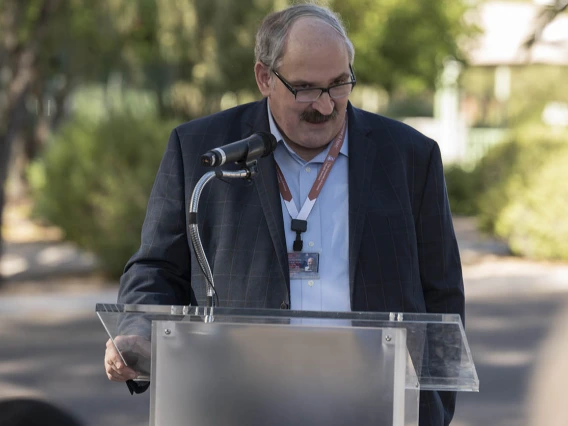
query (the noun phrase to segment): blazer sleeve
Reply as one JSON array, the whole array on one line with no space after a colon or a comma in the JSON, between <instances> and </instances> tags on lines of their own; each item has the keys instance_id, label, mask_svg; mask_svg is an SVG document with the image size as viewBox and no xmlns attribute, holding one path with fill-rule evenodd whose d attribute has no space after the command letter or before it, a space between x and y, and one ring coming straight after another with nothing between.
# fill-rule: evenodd
<instances>
[{"instance_id":1,"label":"blazer sleeve","mask_svg":"<svg viewBox=\"0 0 568 426\"><path fill-rule=\"evenodd\" d=\"M458 313L464 322L465 307L464 292L461 262L450 209L446 188L440 151L438 146L434 141L426 174L421 203L416 223L420 275L427 311L433 313Z\"/></svg>"},{"instance_id":2,"label":"blazer sleeve","mask_svg":"<svg viewBox=\"0 0 568 426\"><path fill-rule=\"evenodd\" d=\"M440 151L437 143L433 142L422 195L422 200L417 221L417 230L418 250L421 282L427 311L431 313L459 313L465 325L465 307L464 290L461 263L457 241L455 235L449 202L447 194ZM450 425L455 410L456 392L421 392L420 407L421 415L429 412L430 416L423 415L419 425ZM434 407L442 405L443 410L438 412Z\"/></svg>"},{"instance_id":3,"label":"blazer sleeve","mask_svg":"<svg viewBox=\"0 0 568 426\"><path fill-rule=\"evenodd\" d=\"M186 210L183 160L179 135L177 129L172 131L151 192L141 235L141 246L128 262L121 278L118 299L118 303L139 304L164 304L187 305L195 303L191 286L191 263L187 232Z\"/></svg>"}]
</instances>

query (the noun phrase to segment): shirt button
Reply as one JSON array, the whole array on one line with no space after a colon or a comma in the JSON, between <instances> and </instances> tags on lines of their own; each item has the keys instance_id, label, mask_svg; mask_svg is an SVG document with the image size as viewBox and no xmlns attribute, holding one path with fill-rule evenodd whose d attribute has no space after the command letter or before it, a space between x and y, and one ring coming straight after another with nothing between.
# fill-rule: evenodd
<instances>
[{"instance_id":1,"label":"shirt button","mask_svg":"<svg viewBox=\"0 0 568 426\"><path fill-rule=\"evenodd\" d=\"M316 244L312 241L311 241L307 244L311 247L312 247Z\"/></svg>"},{"instance_id":2,"label":"shirt button","mask_svg":"<svg viewBox=\"0 0 568 426\"><path fill-rule=\"evenodd\" d=\"M306 167L305 170L308 174L311 170L311 168L310 167Z\"/></svg>"},{"instance_id":3,"label":"shirt button","mask_svg":"<svg viewBox=\"0 0 568 426\"><path fill-rule=\"evenodd\" d=\"M311 288L314 284L314 281L310 280L309 282L308 280L308 284Z\"/></svg>"}]
</instances>

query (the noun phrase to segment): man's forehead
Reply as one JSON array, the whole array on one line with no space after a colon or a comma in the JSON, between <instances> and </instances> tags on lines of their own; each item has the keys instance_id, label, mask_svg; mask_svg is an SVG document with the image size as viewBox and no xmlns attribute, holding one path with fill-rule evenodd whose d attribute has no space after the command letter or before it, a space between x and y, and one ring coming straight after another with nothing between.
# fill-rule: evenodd
<instances>
[{"instance_id":1,"label":"man's forehead","mask_svg":"<svg viewBox=\"0 0 568 426\"><path fill-rule=\"evenodd\" d=\"M287 38L286 43L285 52L290 53L316 51L324 49L334 49L339 51L346 50L346 46L345 41L339 33L335 29L325 22L318 20L309 21L307 18L300 20L293 25Z\"/></svg>"},{"instance_id":2,"label":"man's forehead","mask_svg":"<svg viewBox=\"0 0 568 426\"><path fill-rule=\"evenodd\" d=\"M304 79L311 76L305 74L317 74L319 78L331 79L340 77L342 73L349 73L348 67L349 57L345 41L335 29L328 24L316 18L302 18L293 25L290 31L283 54L281 65L291 77Z\"/></svg>"},{"instance_id":3,"label":"man's forehead","mask_svg":"<svg viewBox=\"0 0 568 426\"><path fill-rule=\"evenodd\" d=\"M289 40L294 40L299 39L301 42L305 36L312 38L320 38L325 39L331 35L341 37L337 30L328 23L317 17L302 17L295 22L290 29L288 34Z\"/></svg>"}]
</instances>

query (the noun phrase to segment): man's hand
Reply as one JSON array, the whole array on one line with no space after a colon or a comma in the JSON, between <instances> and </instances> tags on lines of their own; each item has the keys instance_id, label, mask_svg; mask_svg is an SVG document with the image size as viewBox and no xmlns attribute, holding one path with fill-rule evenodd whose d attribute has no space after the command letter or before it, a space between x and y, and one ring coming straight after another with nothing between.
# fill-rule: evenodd
<instances>
[{"instance_id":1,"label":"man's hand","mask_svg":"<svg viewBox=\"0 0 568 426\"><path fill-rule=\"evenodd\" d=\"M143 362L138 363L138 360L143 359L149 360L151 347L149 341L140 336L132 335L127 336L118 336L114 339L115 345L111 339L107 340L104 363L107 376L111 381L124 382L128 380L134 379L138 376L138 372L133 369L138 364L146 364ZM126 365L115 347L118 347L128 361L130 366Z\"/></svg>"}]
</instances>

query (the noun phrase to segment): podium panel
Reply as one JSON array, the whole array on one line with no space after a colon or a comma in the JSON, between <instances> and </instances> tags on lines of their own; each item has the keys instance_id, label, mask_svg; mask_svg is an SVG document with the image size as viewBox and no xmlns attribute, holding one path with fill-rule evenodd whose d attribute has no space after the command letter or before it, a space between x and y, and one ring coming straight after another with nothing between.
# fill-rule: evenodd
<instances>
[{"instance_id":1,"label":"podium panel","mask_svg":"<svg viewBox=\"0 0 568 426\"><path fill-rule=\"evenodd\" d=\"M154 321L153 326L153 358L160 361L152 365L151 406L151 425L182 425L217 426L243 424L254 426L284 426L302 424L329 426L351 424L366 426L404 426L403 415L394 415L404 408L404 386L395 386L398 374L403 385L406 371L405 329L381 329L300 325L213 323Z\"/></svg>"}]
</instances>

